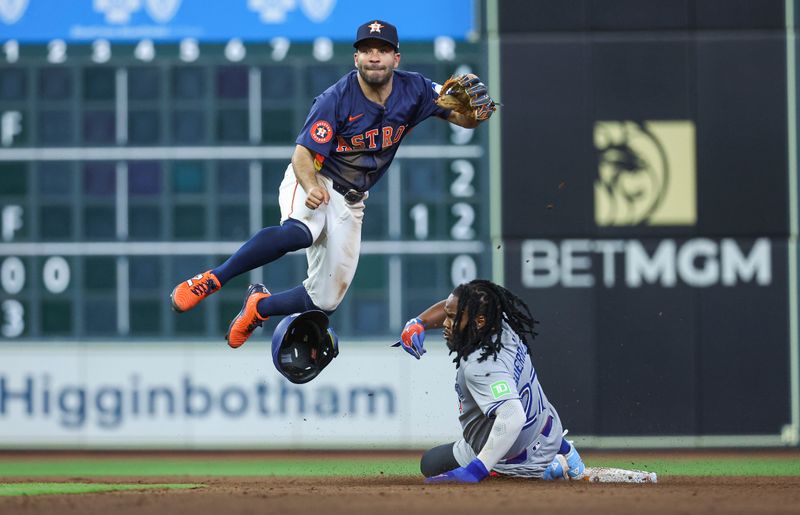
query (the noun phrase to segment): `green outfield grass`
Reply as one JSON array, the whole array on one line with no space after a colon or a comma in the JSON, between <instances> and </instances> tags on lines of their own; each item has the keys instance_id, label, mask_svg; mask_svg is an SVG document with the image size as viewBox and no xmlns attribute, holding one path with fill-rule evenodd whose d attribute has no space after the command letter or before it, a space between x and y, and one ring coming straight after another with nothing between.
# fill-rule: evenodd
<instances>
[{"instance_id":1,"label":"green outfield grass","mask_svg":"<svg viewBox=\"0 0 800 515\"><path fill-rule=\"evenodd\" d=\"M419 474L419 462L417 458L378 460L369 458L359 459L317 459L301 458L293 460L283 459L234 459L228 458L214 459L158 458L125 458L77 459L44 459L0 460L0 477L42 477L73 476L92 477L119 476L370 476L388 475L397 476Z\"/></svg>"},{"instance_id":2,"label":"green outfield grass","mask_svg":"<svg viewBox=\"0 0 800 515\"><path fill-rule=\"evenodd\" d=\"M12 483L0 484L0 497L5 496L64 494L80 494L112 491L127 490L168 489L187 489L200 488L204 485L194 484L108 484L86 483Z\"/></svg>"},{"instance_id":3,"label":"green outfield grass","mask_svg":"<svg viewBox=\"0 0 800 515\"><path fill-rule=\"evenodd\" d=\"M188 476L409 476L419 475L419 460L415 457L384 460L366 457L359 459L348 458L248 459L199 459L166 457L162 458L116 458L72 459L33 458L25 459L0 459L0 477L41 477ZM664 456L644 459L640 456L633 459L621 456L599 460L586 459L587 465L654 471L661 476L675 475L690 476L800 476L800 459L757 457L713 457L693 458Z\"/></svg>"}]
</instances>

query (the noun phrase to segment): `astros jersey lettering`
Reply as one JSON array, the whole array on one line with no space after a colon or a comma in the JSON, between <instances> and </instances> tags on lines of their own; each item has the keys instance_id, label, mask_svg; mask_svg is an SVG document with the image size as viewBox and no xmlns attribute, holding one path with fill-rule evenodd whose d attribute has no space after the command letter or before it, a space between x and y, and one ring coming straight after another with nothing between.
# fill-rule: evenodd
<instances>
[{"instance_id":1,"label":"astros jersey lettering","mask_svg":"<svg viewBox=\"0 0 800 515\"><path fill-rule=\"evenodd\" d=\"M305 124L295 142L317 153L316 163L321 173L343 187L363 192L369 190L387 171L402 140L412 128L430 116L436 116L446 119L450 112L437 106L433 101L438 95L433 82L418 73L395 70L393 76L392 91L384 106L368 100L359 86L357 72L353 70L338 81L315 99Z\"/></svg>"}]
</instances>

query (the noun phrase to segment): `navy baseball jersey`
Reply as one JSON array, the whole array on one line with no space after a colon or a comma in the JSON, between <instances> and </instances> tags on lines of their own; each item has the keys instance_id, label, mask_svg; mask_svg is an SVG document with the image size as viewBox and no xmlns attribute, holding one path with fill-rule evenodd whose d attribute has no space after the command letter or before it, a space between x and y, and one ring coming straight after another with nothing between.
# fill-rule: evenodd
<instances>
[{"instance_id":1,"label":"navy baseball jersey","mask_svg":"<svg viewBox=\"0 0 800 515\"><path fill-rule=\"evenodd\" d=\"M367 99L359 85L357 71L353 70L338 81L315 99L305 124L295 142L316 153L315 163L319 172L345 188L360 191L367 191L384 175L391 163L404 136L416 125L432 115L446 119L450 111L437 106L434 101L438 95L433 82L418 73L396 70L393 74L392 92L383 106Z\"/></svg>"}]
</instances>

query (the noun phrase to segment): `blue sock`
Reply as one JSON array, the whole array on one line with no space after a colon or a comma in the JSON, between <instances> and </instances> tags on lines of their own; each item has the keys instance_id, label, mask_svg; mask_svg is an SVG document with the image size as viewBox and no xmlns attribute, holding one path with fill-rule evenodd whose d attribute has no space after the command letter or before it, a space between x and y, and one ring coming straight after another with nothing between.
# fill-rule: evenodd
<instances>
[{"instance_id":1,"label":"blue sock","mask_svg":"<svg viewBox=\"0 0 800 515\"><path fill-rule=\"evenodd\" d=\"M568 441L567 440L562 438L562 439L558 453L559 454L565 455L569 453L571 447Z\"/></svg>"},{"instance_id":2,"label":"blue sock","mask_svg":"<svg viewBox=\"0 0 800 515\"><path fill-rule=\"evenodd\" d=\"M294 288L272 295L265 299L260 300L257 305L257 312L263 317L278 315L285 315L312 310L317 310L321 309L314 304L303 285L302 284ZM329 316L334 311L325 311Z\"/></svg>"},{"instance_id":3,"label":"blue sock","mask_svg":"<svg viewBox=\"0 0 800 515\"><path fill-rule=\"evenodd\" d=\"M289 252L309 247L312 242L311 232L303 223L288 218L282 225L264 228L253 236L246 242L227 260L223 264L212 270L222 285L232 278L246 272L274 261Z\"/></svg>"}]
</instances>

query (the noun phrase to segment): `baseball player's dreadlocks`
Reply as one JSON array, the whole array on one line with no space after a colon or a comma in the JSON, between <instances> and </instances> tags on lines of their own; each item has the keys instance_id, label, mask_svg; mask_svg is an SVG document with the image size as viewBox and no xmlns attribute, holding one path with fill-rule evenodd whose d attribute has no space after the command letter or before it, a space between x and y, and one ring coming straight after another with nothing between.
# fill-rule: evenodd
<instances>
[{"instance_id":1,"label":"baseball player's dreadlocks","mask_svg":"<svg viewBox=\"0 0 800 515\"><path fill-rule=\"evenodd\" d=\"M537 322L533 317L527 305L519 298L505 288L486 280L475 280L459 285L452 293L459 299L453 329L455 340L452 352L456 352L455 362L458 369L460 362L478 348L482 350L479 362L484 361L491 356L495 357L501 348L502 321L506 322L526 345L530 355L532 342L535 336L534 327ZM479 315L485 316L485 323L480 329L474 322ZM469 321L462 330L458 330L463 319Z\"/></svg>"}]
</instances>

